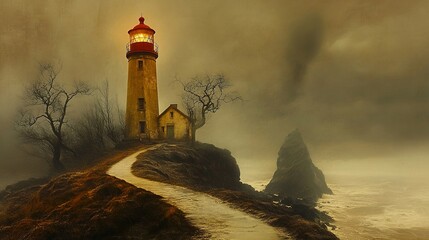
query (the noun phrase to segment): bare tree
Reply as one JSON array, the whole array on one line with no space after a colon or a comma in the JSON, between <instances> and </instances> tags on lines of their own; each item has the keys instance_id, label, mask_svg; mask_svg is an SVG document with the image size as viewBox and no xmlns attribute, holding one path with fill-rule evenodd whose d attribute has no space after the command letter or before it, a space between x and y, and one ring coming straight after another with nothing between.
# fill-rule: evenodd
<instances>
[{"instance_id":1,"label":"bare tree","mask_svg":"<svg viewBox=\"0 0 429 240\"><path fill-rule=\"evenodd\" d=\"M116 102L118 113L118 115L116 119L113 111L113 107L112 100L110 96L110 91L109 82L106 80L103 85L99 90L101 97L97 99L97 103L98 107L97 108L99 111L103 121L105 130L105 134L115 143L119 143L122 139L121 123L119 106L117 100Z\"/></svg>"},{"instance_id":2,"label":"bare tree","mask_svg":"<svg viewBox=\"0 0 429 240\"><path fill-rule=\"evenodd\" d=\"M18 130L27 142L37 144L41 147L49 151L52 156L51 164L55 171L62 171L65 167L61 161L62 150L74 151L66 145L66 138L64 128L67 123L67 111L72 100L77 96L90 94L90 89L87 84L82 82L76 83L72 89L68 90L62 85L58 83L58 76L61 68L50 64L40 64L40 73L38 79L26 88L24 100L27 103L21 112L21 117L17 122Z\"/></svg>"},{"instance_id":3,"label":"bare tree","mask_svg":"<svg viewBox=\"0 0 429 240\"><path fill-rule=\"evenodd\" d=\"M102 114L96 98L95 103L89 104L87 109L84 109L78 120L71 126L73 130L72 133L74 136L72 137L73 141L71 144L73 148L79 156L87 155L94 153L100 153L106 149L107 141L105 134L105 126Z\"/></svg>"},{"instance_id":4,"label":"bare tree","mask_svg":"<svg viewBox=\"0 0 429 240\"><path fill-rule=\"evenodd\" d=\"M182 101L191 120L192 142L195 142L196 134L196 130L200 128L206 124L208 115L219 110L223 103L227 103L242 99L238 93L230 90L231 85L223 74L216 74L210 75L208 74L203 76L195 76L190 81L186 82L179 81L182 85L184 92L182 95Z\"/></svg>"},{"instance_id":5,"label":"bare tree","mask_svg":"<svg viewBox=\"0 0 429 240\"><path fill-rule=\"evenodd\" d=\"M88 105L88 109L84 110L78 121L72 126L74 136L74 150L75 148L80 155L88 155L112 148L122 140L124 135L124 123L122 115L124 115L119 108L118 101L115 102L110 96L110 90L109 83L107 80L97 89L93 103Z\"/></svg>"}]
</instances>

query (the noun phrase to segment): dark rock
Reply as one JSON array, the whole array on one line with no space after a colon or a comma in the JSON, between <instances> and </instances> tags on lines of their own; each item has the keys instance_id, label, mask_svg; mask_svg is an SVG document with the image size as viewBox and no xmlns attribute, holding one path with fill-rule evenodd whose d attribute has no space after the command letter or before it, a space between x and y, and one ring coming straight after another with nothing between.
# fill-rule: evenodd
<instances>
[{"instance_id":1,"label":"dark rock","mask_svg":"<svg viewBox=\"0 0 429 240\"><path fill-rule=\"evenodd\" d=\"M306 204L304 200L294 199L290 202L277 196L257 191L249 185L240 182L240 171L235 159L228 150L221 149L209 144L197 143L193 145L179 143L175 144L165 144L138 156L132 167L133 174L140 177L181 186L209 194L231 204L241 210L266 220L270 224L285 230L297 239L339 239L326 228L328 221L332 221L323 213L314 208L312 204Z\"/></svg>"},{"instance_id":2,"label":"dark rock","mask_svg":"<svg viewBox=\"0 0 429 240\"><path fill-rule=\"evenodd\" d=\"M312 161L310 155L299 131L297 129L288 135L279 152L277 163L277 169L268 185L264 191L268 193L275 194L285 197L302 198L314 202L324 194L332 194L332 192L327 185L322 171L315 166Z\"/></svg>"},{"instance_id":3,"label":"dark rock","mask_svg":"<svg viewBox=\"0 0 429 240\"><path fill-rule=\"evenodd\" d=\"M179 185L199 187L210 187L233 189L244 187L240 181L240 171L235 159L228 150L221 149L209 144L197 143L193 145L183 144L177 144L165 144L138 157L138 161L133 164L132 171L136 176L144 177L154 180L171 183Z\"/></svg>"}]
</instances>

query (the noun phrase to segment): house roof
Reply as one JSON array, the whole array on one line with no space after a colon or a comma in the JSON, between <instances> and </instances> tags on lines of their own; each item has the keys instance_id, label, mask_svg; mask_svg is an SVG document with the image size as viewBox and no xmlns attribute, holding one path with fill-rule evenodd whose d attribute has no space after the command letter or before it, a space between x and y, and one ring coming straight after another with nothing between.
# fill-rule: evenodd
<instances>
[{"instance_id":1,"label":"house roof","mask_svg":"<svg viewBox=\"0 0 429 240\"><path fill-rule=\"evenodd\" d=\"M147 30L153 33L154 34L155 34L155 30L154 30L150 27L148 25L144 24L145 19L142 17L140 17L139 20L139 24L137 25L132 29L127 32L130 33L131 31L138 30Z\"/></svg>"},{"instance_id":2,"label":"house roof","mask_svg":"<svg viewBox=\"0 0 429 240\"><path fill-rule=\"evenodd\" d=\"M190 117L188 116L177 108L177 104L170 104L170 106L165 109L158 117L159 118L164 115L171 109L175 110L177 112L186 118L190 121L191 121Z\"/></svg>"}]
</instances>

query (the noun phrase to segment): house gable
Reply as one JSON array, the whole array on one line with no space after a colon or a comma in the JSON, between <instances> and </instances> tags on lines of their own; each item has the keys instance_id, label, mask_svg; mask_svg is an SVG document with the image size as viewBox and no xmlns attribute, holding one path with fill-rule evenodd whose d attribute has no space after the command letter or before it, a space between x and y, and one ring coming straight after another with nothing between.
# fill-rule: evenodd
<instances>
[{"instance_id":1,"label":"house gable","mask_svg":"<svg viewBox=\"0 0 429 240\"><path fill-rule=\"evenodd\" d=\"M189 116L188 116L177 108L177 104L170 104L170 106L161 113L158 118L164 117L163 116L171 111L177 112L179 114L186 118L190 121L191 120Z\"/></svg>"},{"instance_id":2,"label":"house gable","mask_svg":"<svg viewBox=\"0 0 429 240\"><path fill-rule=\"evenodd\" d=\"M178 140L189 140L191 135L191 121L189 117L178 109L177 108L177 104L171 104L168 108L161 113L158 118L159 130L159 134L161 138L168 139L173 140L171 139Z\"/></svg>"}]
</instances>

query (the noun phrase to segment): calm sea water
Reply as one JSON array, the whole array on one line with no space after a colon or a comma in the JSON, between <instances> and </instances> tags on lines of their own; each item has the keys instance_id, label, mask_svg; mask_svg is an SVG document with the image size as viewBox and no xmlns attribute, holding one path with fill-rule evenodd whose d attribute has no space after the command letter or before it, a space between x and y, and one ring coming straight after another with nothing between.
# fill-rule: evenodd
<instances>
[{"instance_id":1,"label":"calm sea water","mask_svg":"<svg viewBox=\"0 0 429 240\"><path fill-rule=\"evenodd\" d=\"M318 208L323 211L327 211L335 220L336 229L331 231L341 239L354 240L372 239L383 240L388 239L411 240L429 240L429 182L419 177L360 175L336 175L325 173L328 185L333 191L335 195L325 195L318 203ZM241 165L242 181L248 183L258 190L262 190L272 177L275 166L262 167Z\"/></svg>"}]
</instances>

